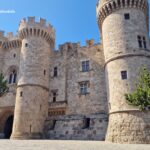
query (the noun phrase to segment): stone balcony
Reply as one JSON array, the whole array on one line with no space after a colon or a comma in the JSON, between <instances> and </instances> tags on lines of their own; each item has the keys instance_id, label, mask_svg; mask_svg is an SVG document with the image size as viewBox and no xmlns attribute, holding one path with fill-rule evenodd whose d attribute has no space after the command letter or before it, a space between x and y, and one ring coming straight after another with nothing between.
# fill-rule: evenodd
<instances>
[{"instance_id":1,"label":"stone balcony","mask_svg":"<svg viewBox=\"0 0 150 150\"><path fill-rule=\"evenodd\" d=\"M60 116L65 115L66 111L67 103L67 101L60 101L58 102L49 102L49 106L48 115L50 117L54 116L52 117L56 116Z\"/></svg>"}]
</instances>

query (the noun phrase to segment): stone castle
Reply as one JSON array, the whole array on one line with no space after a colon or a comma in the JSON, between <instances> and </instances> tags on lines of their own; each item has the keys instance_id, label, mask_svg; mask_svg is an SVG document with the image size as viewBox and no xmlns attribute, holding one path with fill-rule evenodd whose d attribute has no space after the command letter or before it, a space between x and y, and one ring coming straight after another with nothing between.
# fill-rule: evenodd
<instances>
[{"instance_id":1,"label":"stone castle","mask_svg":"<svg viewBox=\"0 0 150 150\"><path fill-rule=\"evenodd\" d=\"M17 36L10 33L5 37L2 31L0 33L0 70L8 81L9 91L0 97L0 132L2 137L14 139L37 139L41 138L50 139L87 140L104 140L119 143L150 143L150 110L142 112L136 107L131 106L126 103L124 94L133 92L135 88L135 83L138 79L139 71L143 65L150 69L150 48L149 41L148 0L100 0L96 6L97 14L97 20L101 34L101 43L94 44L94 40L86 40L87 45L83 47L78 43L67 43L59 46L59 50L55 50L55 29L43 19L36 23L34 16L21 20Z\"/></svg>"}]
</instances>

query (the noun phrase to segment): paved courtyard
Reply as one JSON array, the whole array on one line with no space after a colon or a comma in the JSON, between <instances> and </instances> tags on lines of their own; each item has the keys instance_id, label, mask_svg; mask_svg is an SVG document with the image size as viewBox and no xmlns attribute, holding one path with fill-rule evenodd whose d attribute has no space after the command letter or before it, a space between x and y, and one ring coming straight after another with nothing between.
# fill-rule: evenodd
<instances>
[{"instance_id":1,"label":"paved courtyard","mask_svg":"<svg viewBox=\"0 0 150 150\"><path fill-rule=\"evenodd\" d=\"M0 150L150 150L150 145L125 145L113 144L104 142L94 141L59 141L41 140L27 140L23 141L5 140L0 140Z\"/></svg>"}]
</instances>

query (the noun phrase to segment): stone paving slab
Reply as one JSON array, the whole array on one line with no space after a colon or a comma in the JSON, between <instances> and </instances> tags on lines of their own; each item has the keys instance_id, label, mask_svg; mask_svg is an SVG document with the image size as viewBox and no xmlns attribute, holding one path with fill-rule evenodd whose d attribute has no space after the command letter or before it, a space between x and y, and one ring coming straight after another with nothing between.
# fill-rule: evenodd
<instances>
[{"instance_id":1,"label":"stone paving slab","mask_svg":"<svg viewBox=\"0 0 150 150\"><path fill-rule=\"evenodd\" d=\"M19 141L15 140L0 140L0 150L150 150L150 145L125 145L108 143L104 142L96 141L61 141L43 140L23 140Z\"/></svg>"}]
</instances>

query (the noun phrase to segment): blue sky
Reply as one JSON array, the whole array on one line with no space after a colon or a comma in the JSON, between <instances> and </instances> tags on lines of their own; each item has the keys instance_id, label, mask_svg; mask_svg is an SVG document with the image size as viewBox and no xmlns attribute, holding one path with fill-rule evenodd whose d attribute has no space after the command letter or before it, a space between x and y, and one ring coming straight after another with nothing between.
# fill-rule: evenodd
<instances>
[{"instance_id":1,"label":"blue sky","mask_svg":"<svg viewBox=\"0 0 150 150\"><path fill-rule=\"evenodd\" d=\"M97 0L0 0L0 10L14 10L17 12L13 14L4 14L0 13L0 30L6 30L4 31L9 32L14 31L12 32L16 33L20 20L25 17L31 16L35 16L37 20L41 17L45 18L45 19L53 25L56 31L56 47L58 47L58 44L62 44L66 42L81 42L81 45L85 45L85 41L88 39L95 39L96 42L99 42L100 40L99 32L96 20L96 6Z\"/></svg>"},{"instance_id":2,"label":"blue sky","mask_svg":"<svg viewBox=\"0 0 150 150\"><path fill-rule=\"evenodd\" d=\"M0 30L4 30L7 32L13 31L15 34L17 30L20 20L25 17L32 16L36 16L37 21L40 17L44 18L53 25L56 31L56 45L65 43L66 42L81 42L81 45L84 45L86 39L95 39L96 42L99 42L99 32L96 20L96 6L97 0L0 0L0 10L15 10L16 13L9 14L5 13L0 13Z\"/></svg>"}]
</instances>

